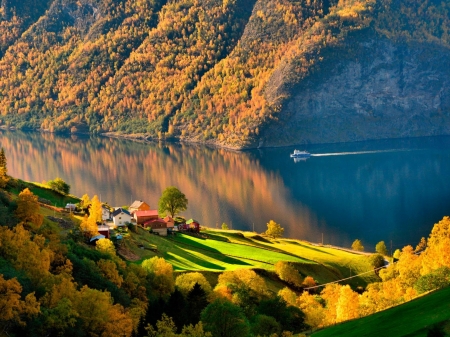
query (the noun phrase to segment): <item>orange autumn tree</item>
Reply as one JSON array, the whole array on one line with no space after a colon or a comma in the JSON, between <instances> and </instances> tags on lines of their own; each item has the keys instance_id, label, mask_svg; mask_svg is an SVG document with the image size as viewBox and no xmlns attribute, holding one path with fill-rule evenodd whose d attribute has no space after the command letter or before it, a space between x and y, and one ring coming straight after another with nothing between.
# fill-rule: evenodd
<instances>
[{"instance_id":1,"label":"orange autumn tree","mask_svg":"<svg viewBox=\"0 0 450 337\"><path fill-rule=\"evenodd\" d=\"M38 201L38 197L33 194L27 187L20 193L17 199L17 208L15 212L16 215L19 220L32 229L36 230L42 225L43 221L43 215L39 214L40 208Z\"/></svg>"}]
</instances>

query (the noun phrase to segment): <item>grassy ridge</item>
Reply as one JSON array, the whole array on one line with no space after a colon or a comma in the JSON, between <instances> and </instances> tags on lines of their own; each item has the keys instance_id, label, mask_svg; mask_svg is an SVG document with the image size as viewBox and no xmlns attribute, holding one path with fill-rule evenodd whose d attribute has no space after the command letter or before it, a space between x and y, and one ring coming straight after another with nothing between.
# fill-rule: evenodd
<instances>
[{"instance_id":1,"label":"grassy ridge","mask_svg":"<svg viewBox=\"0 0 450 337\"><path fill-rule=\"evenodd\" d=\"M28 188L31 192L39 197L50 201L53 206L60 207L64 208L67 203L79 203L80 199L72 195L65 195L58 192L52 189L45 185L37 183L29 182L25 182L21 180L15 180L13 187L8 190L14 195L18 195L23 189Z\"/></svg>"},{"instance_id":2,"label":"grassy ridge","mask_svg":"<svg viewBox=\"0 0 450 337\"><path fill-rule=\"evenodd\" d=\"M275 263L279 261L291 261L303 277L311 276L321 283L331 282L349 276L350 271L365 272L371 269L367 257L334 249L314 246L307 243L294 240L269 240L253 233L245 233L234 231L207 230L202 232L208 239L179 234L174 237L167 238L149 234L142 229L138 229L138 234L132 233L129 237L124 239L124 247L134 258L135 263L139 263L146 259L156 256L164 257L167 261L171 263L176 271L197 271L220 272L244 268L259 269L273 272ZM363 286L378 279L372 273L351 279L348 283L354 287Z\"/></svg>"},{"instance_id":3,"label":"grassy ridge","mask_svg":"<svg viewBox=\"0 0 450 337\"><path fill-rule=\"evenodd\" d=\"M314 337L337 337L341 336L350 337L371 336L376 337L380 336L387 337L416 336L427 336L428 329L434 325L444 322L450 319L450 287L442 290L434 292L428 295L396 307L374 314L370 316L338 325L318 332L313 334Z\"/></svg>"}]
</instances>

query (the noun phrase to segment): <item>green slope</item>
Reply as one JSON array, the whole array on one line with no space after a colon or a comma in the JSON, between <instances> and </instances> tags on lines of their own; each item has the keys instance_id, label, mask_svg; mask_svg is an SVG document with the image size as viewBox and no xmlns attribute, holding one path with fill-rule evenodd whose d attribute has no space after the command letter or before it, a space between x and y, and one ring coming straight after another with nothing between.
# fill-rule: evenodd
<instances>
[{"instance_id":1,"label":"green slope","mask_svg":"<svg viewBox=\"0 0 450 337\"><path fill-rule=\"evenodd\" d=\"M375 314L364 318L348 322L314 333L312 336L317 337L324 337L328 336L336 337L343 336L347 337L376 336L390 337L413 336L427 336L428 329L435 325L450 319L450 287L433 293L404 304Z\"/></svg>"},{"instance_id":2,"label":"green slope","mask_svg":"<svg viewBox=\"0 0 450 337\"><path fill-rule=\"evenodd\" d=\"M249 233L244 234L240 232L232 231L223 232L210 230L202 231L202 235L209 238L201 238L180 234L174 237L162 237L150 234L139 228L137 234L133 233L128 237L124 239L124 250L122 255L129 258L134 255L134 261L139 264L142 260L157 256L163 257L171 263L176 271L202 271L219 272L244 268L259 269L266 270L270 272L274 271L274 264L279 261L288 261L294 264L302 277L311 276L320 283L325 283L341 279L349 276L350 269L360 272L371 270L370 264L365 256L363 256L329 248L313 246L307 243L290 240L271 240ZM371 274L349 280L349 284L353 286L364 286L376 280L375 276Z\"/></svg>"}]
</instances>

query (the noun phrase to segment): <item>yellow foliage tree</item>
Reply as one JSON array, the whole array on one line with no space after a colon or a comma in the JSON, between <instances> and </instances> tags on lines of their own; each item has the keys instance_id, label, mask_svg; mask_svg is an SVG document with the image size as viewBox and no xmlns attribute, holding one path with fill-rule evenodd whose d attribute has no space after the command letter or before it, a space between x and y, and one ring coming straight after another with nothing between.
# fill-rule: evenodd
<instances>
[{"instance_id":1,"label":"yellow foliage tree","mask_svg":"<svg viewBox=\"0 0 450 337\"><path fill-rule=\"evenodd\" d=\"M172 265L164 260L164 258L155 257L142 261L142 268L147 271L153 288L159 295L164 296L168 295L174 291L174 286L173 269Z\"/></svg>"},{"instance_id":2,"label":"yellow foliage tree","mask_svg":"<svg viewBox=\"0 0 450 337\"><path fill-rule=\"evenodd\" d=\"M305 315L305 322L313 328L319 328L324 325L325 315L325 308L321 304L316 298L316 296L312 295L307 292L303 292L298 298L296 302L298 306L303 312Z\"/></svg>"},{"instance_id":3,"label":"yellow foliage tree","mask_svg":"<svg viewBox=\"0 0 450 337\"><path fill-rule=\"evenodd\" d=\"M337 306L340 295L340 290L341 286L338 284L328 284L321 293L321 297L326 301L326 306L324 324L329 325L335 324L337 321Z\"/></svg>"},{"instance_id":4,"label":"yellow foliage tree","mask_svg":"<svg viewBox=\"0 0 450 337\"><path fill-rule=\"evenodd\" d=\"M178 276L175 281L175 286L186 296L196 283L198 283L208 296L211 293L212 289L210 284L207 280L204 275L198 272L193 272L189 273L182 274Z\"/></svg>"},{"instance_id":5,"label":"yellow foliage tree","mask_svg":"<svg viewBox=\"0 0 450 337\"><path fill-rule=\"evenodd\" d=\"M275 271L278 276L281 280L285 281L295 286L299 287L302 283L302 279L299 273L294 267L293 265L288 262L282 261L278 261L275 265Z\"/></svg>"},{"instance_id":6,"label":"yellow foliage tree","mask_svg":"<svg viewBox=\"0 0 450 337\"><path fill-rule=\"evenodd\" d=\"M91 203L91 201L88 195L89 194L84 194L81 198L80 202L80 206L81 208L85 208L89 206Z\"/></svg>"},{"instance_id":7,"label":"yellow foliage tree","mask_svg":"<svg viewBox=\"0 0 450 337\"><path fill-rule=\"evenodd\" d=\"M101 223L102 221L102 206L100 201L97 195L94 195L94 196L91 201L91 206L89 212L89 219L93 222L97 223Z\"/></svg>"},{"instance_id":8,"label":"yellow foliage tree","mask_svg":"<svg viewBox=\"0 0 450 337\"><path fill-rule=\"evenodd\" d=\"M100 239L96 242L96 249L103 252L108 254L112 256L114 256L116 255L116 251L114 245L114 244L111 240L104 238Z\"/></svg>"},{"instance_id":9,"label":"yellow foliage tree","mask_svg":"<svg viewBox=\"0 0 450 337\"><path fill-rule=\"evenodd\" d=\"M267 229L265 233L268 236L273 238L277 238L282 236L284 231L284 228L281 227L281 225L272 220L270 220L268 224L267 222Z\"/></svg>"},{"instance_id":10,"label":"yellow foliage tree","mask_svg":"<svg viewBox=\"0 0 450 337\"><path fill-rule=\"evenodd\" d=\"M17 208L15 212L18 219L32 229L36 230L42 225L43 221L43 215L39 214L40 208L38 201L38 197L33 194L28 188L19 193L17 200Z\"/></svg>"},{"instance_id":11,"label":"yellow foliage tree","mask_svg":"<svg viewBox=\"0 0 450 337\"><path fill-rule=\"evenodd\" d=\"M340 288L340 292L339 297L336 308L336 322L340 322L352 319L359 317L359 294L355 292L351 289L349 285L345 285Z\"/></svg>"},{"instance_id":12,"label":"yellow foliage tree","mask_svg":"<svg viewBox=\"0 0 450 337\"><path fill-rule=\"evenodd\" d=\"M442 220L435 224L429 237L426 250L421 254L422 258L422 263L421 274L424 275L432 271L444 266L450 267L450 217L446 216Z\"/></svg>"},{"instance_id":13,"label":"yellow foliage tree","mask_svg":"<svg viewBox=\"0 0 450 337\"><path fill-rule=\"evenodd\" d=\"M232 295L232 302L238 305L247 305L251 303L246 303L250 297L252 298L260 300L267 297L269 293L267 286L263 278L258 275L252 269L239 269L232 271L227 271L218 276L218 283L214 291L220 290L226 294L229 290Z\"/></svg>"},{"instance_id":14,"label":"yellow foliage tree","mask_svg":"<svg viewBox=\"0 0 450 337\"><path fill-rule=\"evenodd\" d=\"M92 237L98 234L98 227L95 221L91 218L86 215L83 218L83 219L80 224L80 229L88 238Z\"/></svg>"},{"instance_id":15,"label":"yellow foliage tree","mask_svg":"<svg viewBox=\"0 0 450 337\"><path fill-rule=\"evenodd\" d=\"M101 271L105 278L106 278L116 285L120 288L123 282L123 277L120 275L116 265L113 261L101 259L97 263L97 265Z\"/></svg>"},{"instance_id":16,"label":"yellow foliage tree","mask_svg":"<svg viewBox=\"0 0 450 337\"><path fill-rule=\"evenodd\" d=\"M289 305L294 306L296 305L297 295L296 293L287 287L285 287L278 292L278 296L279 296Z\"/></svg>"},{"instance_id":17,"label":"yellow foliage tree","mask_svg":"<svg viewBox=\"0 0 450 337\"><path fill-rule=\"evenodd\" d=\"M127 336L131 335L133 325L132 320L121 305L114 305L110 293L88 288L87 286L83 286L77 294L75 301L75 307L83 324L82 327L87 334L94 336L103 336L107 337L120 336Z\"/></svg>"},{"instance_id":18,"label":"yellow foliage tree","mask_svg":"<svg viewBox=\"0 0 450 337\"><path fill-rule=\"evenodd\" d=\"M6 227L0 226L0 255L13 263L14 267L17 269L23 270L33 283L35 285L42 284L50 275L49 268L55 254L49 249L46 246L44 237L40 235L36 235L32 238L30 231L26 230L23 226L19 224L12 231Z\"/></svg>"}]
</instances>

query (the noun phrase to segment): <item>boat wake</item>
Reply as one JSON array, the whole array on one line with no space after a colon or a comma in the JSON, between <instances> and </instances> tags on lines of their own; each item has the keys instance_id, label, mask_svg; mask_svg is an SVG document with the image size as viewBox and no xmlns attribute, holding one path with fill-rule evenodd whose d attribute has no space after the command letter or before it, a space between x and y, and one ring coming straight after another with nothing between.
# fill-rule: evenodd
<instances>
[{"instance_id":1,"label":"boat wake","mask_svg":"<svg viewBox=\"0 0 450 337\"><path fill-rule=\"evenodd\" d=\"M391 149L393 150L384 150L372 151L368 151L348 152L330 153L316 154L312 154L310 155L316 157L325 156L337 156L350 155L369 154L381 153L392 152L403 151L401 150L397 150Z\"/></svg>"}]
</instances>

